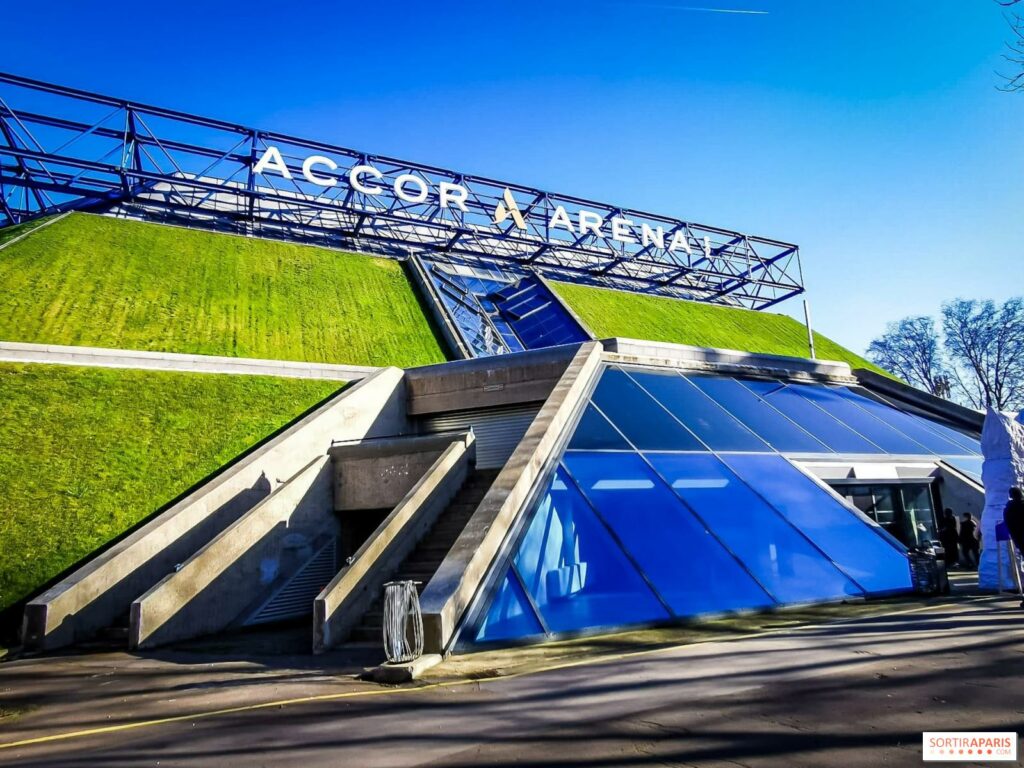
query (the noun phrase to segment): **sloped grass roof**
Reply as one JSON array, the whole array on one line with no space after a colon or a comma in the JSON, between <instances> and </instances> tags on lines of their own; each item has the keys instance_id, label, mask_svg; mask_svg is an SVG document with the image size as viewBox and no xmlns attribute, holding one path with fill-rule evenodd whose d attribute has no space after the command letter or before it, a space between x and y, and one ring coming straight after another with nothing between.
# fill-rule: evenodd
<instances>
[{"instance_id":1,"label":"sloped grass roof","mask_svg":"<svg viewBox=\"0 0 1024 768\"><path fill-rule=\"evenodd\" d=\"M293 379L0 363L0 526L0 610L29 595L172 500L339 389L339 382Z\"/></svg>"},{"instance_id":2,"label":"sloped grass roof","mask_svg":"<svg viewBox=\"0 0 1024 768\"><path fill-rule=\"evenodd\" d=\"M443 349L399 261L349 254L321 248L75 213L42 227L0 251L0 340L333 363L408 367L445 361Z\"/></svg>"},{"instance_id":3,"label":"sloped grass roof","mask_svg":"<svg viewBox=\"0 0 1024 768\"><path fill-rule=\"evenodd\" d=\"M553 288L598 338L619 337L805 358L809 357L806 327L791 317L770 313L567 283L552 283ZM871 362L820 334L814 333L816 356L820 359L846 362L854 368L867 368L890 376Z\"/></svg>"}]
</instances>

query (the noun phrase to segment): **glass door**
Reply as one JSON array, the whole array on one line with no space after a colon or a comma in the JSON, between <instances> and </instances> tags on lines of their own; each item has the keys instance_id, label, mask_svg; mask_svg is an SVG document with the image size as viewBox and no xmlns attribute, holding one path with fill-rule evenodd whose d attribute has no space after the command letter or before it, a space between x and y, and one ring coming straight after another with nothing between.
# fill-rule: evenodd
<instances>
[{"instance_id":1,"label":"glass door","mask_svg":"<svg viewBox=\"0 0 1024 768\"><path fill-rule=\"evenodd\" d=\"M908 547L924 546L937 539L937 528L930 484L924 483L876 484L837 484L834 488L851 504L870 517L895 538Z\"/></svg>"}]
</instances>

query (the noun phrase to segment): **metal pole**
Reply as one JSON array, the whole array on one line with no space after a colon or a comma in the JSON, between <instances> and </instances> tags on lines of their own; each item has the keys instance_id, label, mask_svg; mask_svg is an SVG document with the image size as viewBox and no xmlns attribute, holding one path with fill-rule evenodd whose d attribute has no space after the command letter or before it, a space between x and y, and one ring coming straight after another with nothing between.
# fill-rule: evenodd
<instances>
[{"instance_id":1,"label":"metal pole","mask_svg":"<svg viewBox=\"0 0 1024 768\"><path fill-rule=\"evenodd\" d=\"M812 328L810 308L808 299L804 299L803 304L805 319L805 323L807 330L809 350L811 359L816 359L813 331Z\"/></svg>"},{"instance_id":2,"label":"metal pole","mask_svg":"<svg viewBox=\"0 0 1024 768\"><path fill-rule=\"evenodd\" d=\"M1024 594L1024 589L1022 589L1022 581L1020 565L1013 541L1007 541L1010 559L1010 564L1013 572L1016 589L1018 594Z\"/></svg>"}]
</instances>

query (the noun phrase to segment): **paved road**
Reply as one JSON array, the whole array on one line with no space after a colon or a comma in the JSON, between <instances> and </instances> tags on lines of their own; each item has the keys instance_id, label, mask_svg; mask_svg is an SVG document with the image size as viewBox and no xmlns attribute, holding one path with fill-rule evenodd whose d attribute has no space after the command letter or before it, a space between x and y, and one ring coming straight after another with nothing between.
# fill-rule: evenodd
<instances>
[{"instance_id":1,"label":"paved road","mask_svg":"<svg viewBox=\"0 0 1024 768\"><path fill-rule=\"evenodd\" d=\"M523 765L840 766L919 765L922 729L1024 730L1024 615L1012 600L975 599L949 606L725 642L714 642L498 680L436 684L416 691L348 686L343 696L196 718L183 709L202 684L162 685L163 711L152 701L144 717L162 711L181 720L0 750L0 764L32 766L302 766L326 766ZM132 723L130 697L124 703L102 695L102 681L94 681L96 696L93 707L76 687L71 709L60 709L56 732ZM0 744L24 736L44 720L52 703L0 730ZM278 681L226 687L224 705L242 705L261 700L260 691ZM0 683L15 681L16 675L0 671ZM307 688L316 694L320 682L310 678Z\"/></svg>"}]
</instances>

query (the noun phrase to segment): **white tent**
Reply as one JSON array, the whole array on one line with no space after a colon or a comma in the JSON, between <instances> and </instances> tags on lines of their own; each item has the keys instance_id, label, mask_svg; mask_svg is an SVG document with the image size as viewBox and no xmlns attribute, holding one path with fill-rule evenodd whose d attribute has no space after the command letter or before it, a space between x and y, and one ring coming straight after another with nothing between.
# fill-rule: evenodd
<instances>
[{"instance_id":1,"label":"white tent","mask_svg":"<svg viewBox=\"0 0 1024 768\"><path fill-rule=\"evenodd\" d=\"M999 581L995 531L996 525L1003 520L1003 513L1008 497L1009 488L1015 485L1024 487L1024 411L1018 414L1004 413L989 408L983 426L981 442L984 459L982 474L985 491L985 506L980 523L983 547L979 569L979 585L982 589L993 590L997 589ZM1013 584L1010 560L1004 554L1002 585Z\"/></svg>"}]
</instances>

